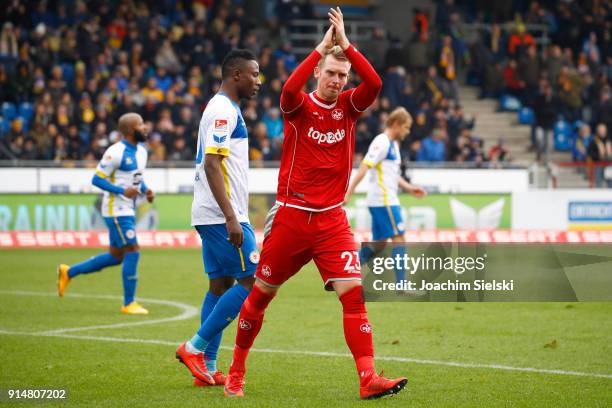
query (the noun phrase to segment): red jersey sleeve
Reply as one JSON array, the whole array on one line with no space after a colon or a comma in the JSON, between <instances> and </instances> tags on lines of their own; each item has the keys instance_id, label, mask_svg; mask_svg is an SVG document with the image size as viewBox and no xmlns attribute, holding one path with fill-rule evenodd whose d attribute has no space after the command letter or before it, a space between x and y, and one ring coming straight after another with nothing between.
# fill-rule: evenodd
<instances>
[{"instance_id":1,"label":"red jersey sleeve","mask_svg":"<svg viewBox=\"0 0 612 408\"><path fill-rule=\"evenodd\" d=\"M295 112L303 105L304 99L306 96L302 89L307 82L321 57L318 51L314 50L302 63L300 63L286 81L281 92L280 103L281 111L285 114L290 114Z\"/></svg>"},{"instance_id":2,"label":"red jersey sleeve","mask_svg":"<svg viewBox=\"0 0 612 408\"><path fill-rule=\"evenodd\" d=\"M376 71L368 61L353 45L350 45L344 52L351 63L353 68L361 78L362 82L352 93L350 97L351 106L356 112L360 113L367 109L374 101L382 88L382 81Z\"/></svg>"}]
</instances>

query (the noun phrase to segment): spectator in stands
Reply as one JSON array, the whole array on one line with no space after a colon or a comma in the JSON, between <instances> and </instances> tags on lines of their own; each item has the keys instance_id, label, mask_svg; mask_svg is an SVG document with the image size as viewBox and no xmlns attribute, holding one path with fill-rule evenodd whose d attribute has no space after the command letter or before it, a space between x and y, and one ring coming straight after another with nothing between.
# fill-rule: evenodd
<instances>
[{"instance_id":1,"label":"spectator in stands","mask_svg":"<svg viewBox=\"0 0 612 408\"><path fill-rule=\"evenodd\" d=\"M460 133L455 140L455 142L451 144L450 154L452 159L459 162L468 162L471 154L471 137L469 129L461 129Z\"/></svg>"},{"instance_id":2,"label":"spectator in stands","mask_svg":"<svg viewBox=\"0 0 612 408\"><path fill-rule=\"evenodd\" d=\"M164 99L164 92L158 87L156 77L150 77L147 81L147 86L142 90L142 94L146 101L148 101L154 104L161 103Z\"/></svg>"},{"instance_id":3,"label":"spectator in stands","mask_svg":"<svg viewBox=\"0 0 612 408\"><path fill-rule=\"evenodd\" d=\"M438 75L437 68L434 66L429 66L426 79L422 82L419 91L420 91L421 99L426 101L435 107L439 105L444 97L445 96L444 91L445 86L442 80Z\"/></svg>"},{"instance_id":4,"label":"spectator in stands","mask_svg":"<svg viewBox=\"0 0 612 408\"><path fill-rule=\"evenodd\" d=\"M185 138L181 136L174 139L173 145L167 158L168 160L179 161L190 161L195 157L193 152L186 142Z\"/></svg>"},{"instance_id":5,"label":"spectator in stands","mask_svg":"<svg viewBox=\"0 0 612 408\"><path fill-rule=\"evenodd\" d=\"M544 67L549 76L548 79L556 90L558 82L558 77L562 67L563 63L563 59L562 50L560 46L556 45L552 45L547 48L547 53L544 58Z\"/></svg>"},{"instance_id":6,"label":"spectator in stands","mask_svg":"<svg viewBox=\"0 0 612 408\"><path fill-rule=\"evenodd\" d=\"M525 82L521 80L518 72L517 63L515 59L510 59L507 64L506 68L504 70L503 74L505 85L505 92L518 98L522 100L525 87Z\"/></svg>"},{"instance_id":7,"label":"spectator in stands","mask_svg":"<svg viewBox=\"0 0 612 408\"><path fill-rule=\"evenodd\" d=\"M511 161L511 157L510 152L507 146L504 138L500 138L497 144L495 145L489 150L488 159L491 163L507 162Z\"/></svg>"},{"instance_id":8,"label":"spectator in stands","mask_svg":"<svg viewBox=\"0 0 612 408\"><path fill-rule=\"evenodd\" d=\"M417 160L422 161L434 162L439 161L441 162L446 160L446 134L445 130L437 128L433 132L432 136L427 137L422 141Z\"/></svg>"},{"instance_id":9,"label":"spectator in stands","mask_svg":"<svg viewBox=\"0 0 612 408\"><path fill-rule=\"evenodd\" d=\"M579 128L578 136L575 140L573 144L572 153L572 157L574 162L586 162L588 155L588 148L590 144L592 136L591 135L591 129L589 125L585 124Z\"/></svg>"},{"instance_id":10,"label":"spectator in stands","mask_svg":"<svg viewBox=\"0 0 612 408\"><path fill-rule=\"evenodd\" d=\"M610 161L612 160L612 142L607 133L607 127L603 124L598 124L595 135L592 139L588 147L588 155L589 161L597 165L603 162ZM595 187L601 187L605 180L608 187L612 187L612 179L604 180L604 174L605 168L602 166L598 166L594 168L595 178Z\"/></svg>"},{"instance_id":11,"label":"spectator in stands","mask_svg":"<svg viewBox=\"0 0 612 408\"><path fill-rule=\"evenodd\" d=\"M9 142L9 143L16 139L20 137L25 139L25 135L23 125L24 125L22 117L17 117L11 121L10 128L9 132L3 138Z\"/></svg>"},{"instance_id":12,"label":"spectator in stands","mask_svg":"<svg viewBox=\"0 0 612 408\"><path fill-rule=\"evenodd\" d=\"M574 69L567 66L563 66L559 74L558 81L558 91L562 112L565 119L572 122L579 119L581 114L580 109L582 105L581 95L585 84L583 79Z\"/></svg>"},{"instance_id":13,"label":"spectator in stands","mask_svg":"<svg viewBox=\"0 0 612 408\"><path fill-rule=\"evenodd\" d=\"M594 32L590 32L589 36L584 42L582 47L582 51L586 54L587 58L591 63L595 64L599 64L601 58L601 54L599 48L597 44L597 34Z\"/></svg>"},{"instance_id":14,"label":"spectator in stands","mask_svg":"<svg viewBox=\"0 0 612 408\"><path fill-rule=\"evenodd\" d=\"M438 66L440 70L440 75L446 82L446 87L448 91L446 94L451 98L457 100L457 94L456 75L457 77L456 59L453 47L452 38L448 35L443 38L443 43L439 55L438 62Z\"/></svg>"},{"instance_id":15,"label":"spectator in stands","mask_svg":"<svg viewBox=\"0 0 612 408\"><path fill-rule=\"evenodd\" d=\"M7 102L12 102L12 103L16 102L15 97L15 92L13 84L9 77L7 72L5 66L0 64L0 101Z\"/></svg>"},{"instance_id":16,"label":"spectator in stands","mask_svg":"<svg viewBox=\"0 0 612 408\"><path fill-rule=\"evenodd\" d=\"M611 90L609 86L604 86L601 92L600 101L594 108L593 114L595 123L602 123L606 125L607 129L612 129L612 103Z\"/></svg>"},{"instance_id":17,"label":"spectator in stands","mask_svg":"<svg viewBox=\"0 0 612 408\"><path fill-rule=\"evenodd\" d=\"M263 122L266 127L268 136L274 144L282 144L283 134L283 122L278 108L271 108L264 114L263 118Z\"/></svg>"},{"instance_id":18,"label":"spectator in stands","mask_svg":"<svg viewBox=\"0 0 612 408\"><path fill-rule=\"evenodd\" d=\"M413 8L413 17L411 30L413 34L413 37L418 38L418 42L427 42L429 38L429 22L428 18L427 13L419 8Z\"/></svg>"},{"instance_id":19,"label":"spectator in stands","mask_svg":"<svg viewBox=\"0 0 612 408\"><path fill-rule=\"evenodd\" d=\"M63 161L68 159L68 153L67 148L65 144L65 139L63 135L59 134L54 138L54 141L52 151L52 156L54 161L59 162Z\"/></svg>"},{"instance_id":20,"label":"spectator in stands","mask_svg":"<svg viewBox=\"0 0 612 408\"><path fill-rule=\"evenodd\" d=\"M148 143L149 157L149 161L162 161L166 160L166 148L162 141L162 135L157 132L153 132L149 137ZM153 128L149 124L148 128Z\"/></svg>"},{"instance_id":21,"label":"spectator in stands","mask_svg":"<svg viewBox=\"0 0 612 408\"><path fill-rule=\"evenodd\" d=\"M499 23L493 23L490 31L485 36L485 44L488 48L492 54L492 60L496 62L502 61L505 57L506 51L507 38Z\"/></svg>"},{"instance_id":22,"label":"spectator in stands","mask_svg":"<svg viewBox=\"0 0 612 408\"><path fill-rule=\"evenodd\" d=\"M548 81L544 80L541 87L541 91L536 97L534 101L534 108L535 120L532 131L532 142L537 150L537 159L539 160L542 153L548 149L549 141L556 118L558 114L559 104L557 98L554 96L552 87Z\"/></svg>"},{"instance_id":23,"label":"spectator in stands","mask_svg":"<svg viewBox=\"0 0 612 408\"><path fill-rule=\"evenodd\" d=\"M526 31L525 25L522 23L518 23L516 29L516 30L510 37L508 44L508 53L510 57L515 58L520 58L526 51L529 46L535 45L535 40L530 33Z\"/></svg>"},{"instance_id":24,"label":"spectator in stands","mask_svg":"<svg viewBox=\"0 0 612 408\"><path fill-rule=\"evenodd\" d=\"M484 84L483 88L482 97L489 97L498 98L502 93L504 89L504 72L501 63L497 61L491 64L487 64L484 71Z\"/></svg>"},{"instance_id":25,"label":"spectator in stands","mask_svg":"<svg viewBox=\"0 0 612 408\"><path fill-rule=\"evenodd\" d=\"M525 55L520 59L518 71L519 71L519 76L525 85L527 94L527 99L530 100L534 97L537 92L540 76L541 69L540 68L540 60L537 54L537 49L535 45L532 45L527 48Z\"/></svg>"}]
</instances>

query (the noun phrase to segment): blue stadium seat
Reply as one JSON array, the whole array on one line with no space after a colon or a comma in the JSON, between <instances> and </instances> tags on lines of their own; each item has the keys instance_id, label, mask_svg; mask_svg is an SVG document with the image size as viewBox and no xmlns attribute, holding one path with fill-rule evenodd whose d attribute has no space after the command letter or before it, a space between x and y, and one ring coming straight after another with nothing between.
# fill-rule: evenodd
<instances>
[{"instance_id":1,"label":"blue stadium seat","mask_svg":"<svg viewBox=\"0 0 612 408\"><path fill-rule=\"evenodd\" d=\"M560 120L555 123L553 130L554 146L555 150L560 151L569 151L572 149L573 141L573 135L572 128L569 123L563 120Z\"/></svg>"},{"instance_id":2,"label":"blue stadium seat","mask_svg":"<svg viewBox=\"0 0 612 408\"><path fill-rule=\"evenodd\" d=\"M33 114L33 106L31 103L27 102L23 102L19 105L18 110L18 116L20 116L29 121L31 118Z\"/></svg>"},{"instance_id":3,"label":"blue stadium seat","mask_svg":"<svg viewBox=\"0 0 612 408\"><path fill-rule=\"evenodd\" d=\"M62 76L65 81L69 83L73 81L75 72L74 70L74 66L72 64L68 63L62 63L61 66L62 72Z\"/></svg>"},{"instance_id":4,"label":"blue stadium seat","mask_svg":"<svg viewBox=\"0 0 612 408\"><path fill-rule=\"evenodd\" d=\"M8 121L1 117L0 118L0 137L1 139L4 135L4 134L8 132L10 128L10 125Z\"/></svg>"},{"instance_id":5,"label":"blue stadium seat","mask_svg":"<svg viewBox=\"0 0 612 408\"><path fill-rule=\"evenodd\" d=\"M518 120L520 124L528 125L532 125L534 122L534 110L528 107L522 107L518 114Z\"/></svg>"},{"instance_id":6,"label":"blue stadium seat","mask_svg":"<svg viewBox=\"0 0 612 408\"><path fill-rule=\"evenodd\" d=\"M512 95L505 94L501 96L499 101L500 105L500 109L503 111L518 112L522 107L520 100Z\"/></svg>"},{"instance_id":7,"label":"blue stadium seat","mask_svg":"<svg viewBox=\"0 0 612 408\"><path fill-rule=\"evenodd\" d=\"M4 102L2 105L2 115L5 120L10 121L14 119L17 115L17 110L15 104L8 102Z\"/></svg>"}]
</instances>

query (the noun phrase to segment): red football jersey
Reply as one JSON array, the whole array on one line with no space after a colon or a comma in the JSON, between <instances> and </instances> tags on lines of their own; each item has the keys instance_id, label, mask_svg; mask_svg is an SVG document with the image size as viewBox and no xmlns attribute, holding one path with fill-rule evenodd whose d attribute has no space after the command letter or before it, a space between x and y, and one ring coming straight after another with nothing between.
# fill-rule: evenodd
<instances>
[{"instance_id":1,"label":"red football jersey","mask_svg":"<svg viewBox=\"0 0 612 408\"><path fill-rule=\"evenodd\" d=\"M321 211L341 205L349 183L352 168L355 140L355 123L361 113L373 102L381 87L381 80L369 63L354 47L350 46L345 53L363 80L359 87L342 92L336 101L329 103L317 97L316 92L306 94L300 90L307 80L321 56L315 51L298 66L285 85L281 97L281 105L284 121L284 137L277 194L277 200L290 206L308 210Z\"/></svg>"},{"instance_id":2,"label":"red football jersey","mask_svg":"<svg viewBox=\"0 0 612 408\"><path fill-rule=\"evenodd\" d=\"M305 94L301 106L293 112L284 115L284 138L277 197L279 201L309 209L323 210L341 204L344 198L351 174L355 141L355 123L360 113L350 104L350 95L355 91L352 89L341 93L337 101L329 104L317 97L315 93Z\"/></svg>"}]
</instances>

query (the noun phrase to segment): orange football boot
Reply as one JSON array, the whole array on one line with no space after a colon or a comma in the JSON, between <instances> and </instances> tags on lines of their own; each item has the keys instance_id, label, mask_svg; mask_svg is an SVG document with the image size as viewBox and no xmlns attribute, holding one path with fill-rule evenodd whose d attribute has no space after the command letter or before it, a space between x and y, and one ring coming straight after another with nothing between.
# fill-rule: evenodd
<instances>
[{"instance_id":1,"label":"orange football boot","mask_svg":"<svg viewBox=\"0 0 612 408\"><path fill-rule=\"evenodd\" d=\"M212 374L212 376L214 380L214 384L215 386L224 385L226 380L226 376L220 371L216 371L216 372ZM193 385L196 386L212 386L209 383L202 381L196 377L194 380Z\"/></svg>"},{"instance_id":2,"label":"orange football boot","mask_svg":"<svg viewBox=\"0 0 612 408\"><path fill-rule=\"evenodd\" d=\"M383 372L379 375L373 372L367 383L360 387L360 398L368 400L381 398L387 395L393 395L399 393L404 388L408 381L404 376L396 379L388 379L382 376Z\"/></svg>"},{"instance_id":3,"label":"orange football boot","mask_svg":"<svg viewBox=\"0 0 612 408\"><path fill-rule=\"evenodd\" d=\"M244 397L244 383L245 385L244 376L244 372L230 372L227 377L224 388L224 394L229 397Z\"/></svg>"},{"instance_id":4,"label":"orange football boot","mask_svg":"<svg viewBox=\"0 0 612 408\"><path fill-rule=\"evenodd\" d=\"M204 353L190 353L185 349L186 341L178 347L176 351L176 358L187 367L193 376L198 379L211 385L215 384L213 377L207 369L204 362Z\"/></svg>"}]
</instances>

